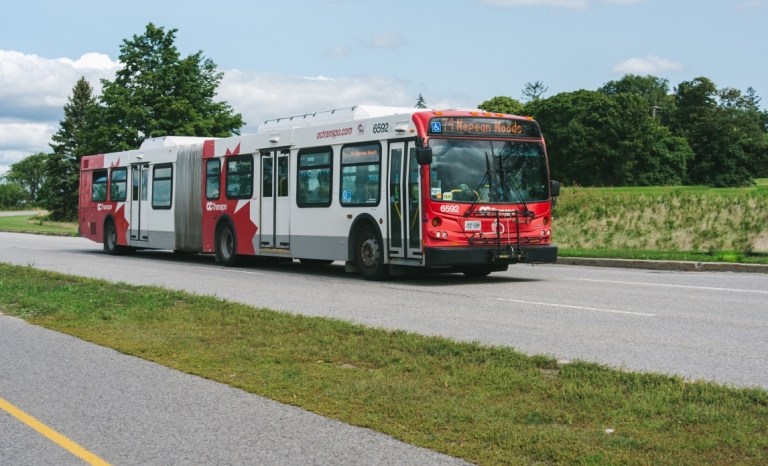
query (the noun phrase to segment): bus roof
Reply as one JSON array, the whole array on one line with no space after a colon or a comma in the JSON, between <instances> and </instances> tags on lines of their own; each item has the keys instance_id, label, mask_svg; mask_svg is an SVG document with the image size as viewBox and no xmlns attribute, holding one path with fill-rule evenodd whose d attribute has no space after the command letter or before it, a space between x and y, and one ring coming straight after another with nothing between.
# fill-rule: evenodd
<instances>
[{"instance_id":1,"label":"bus roof","mask_svg":"<svg viewBox=\"0 0 768 466\"><path fill-rule=\"evenodd\" d=\"M213 137L199 137L177 136L165 136L163 137L149 138L144 140L141 145L139 150L144 150L163 147L171 147L196 144L202 144L205 140L218 139Z\"/></svg>"},{"instance_id":2,"label":"bus roof","mask_svg":"<svg viewBox=\"0 0 768 466\"><path fill-rule=\"evenodd\" d=\"M360 120L372 118L402 114L406 114L410 115L414 113L427 110L407 107L394 107L378 106L361 105L357 106L335 109L267 120L263 121L257 129L256 133L265 133L290 128L322 125L340 121Z\"/></svg>"}]
</instances>

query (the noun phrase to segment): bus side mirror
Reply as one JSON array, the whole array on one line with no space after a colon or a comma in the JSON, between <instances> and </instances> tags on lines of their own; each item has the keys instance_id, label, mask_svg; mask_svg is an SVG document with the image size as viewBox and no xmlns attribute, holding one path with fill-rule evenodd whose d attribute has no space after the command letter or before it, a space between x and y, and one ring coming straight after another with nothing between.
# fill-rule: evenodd
<instances>
[{"instance_id":1,"label":"bus side mirror","mask_svg":"<svg viewBox=\"0 0 768 466\"><path fill-rule=\"evenodd\" d=\"M550 182L550 189L551 197L558 197L560 194L560 184L558 181L552 180Z\"/></svg>"},{"instance_id":2,"label":"bus side mirror","mask_svg":"<svg viewBox=\"0 0 768 466\"><path fill-rule=\"evenodd\" d=\"M422 147L416 147L416 158L419 165L428 165L432 163L432 148L428 146Z\"/></svg>"}]
</instances>

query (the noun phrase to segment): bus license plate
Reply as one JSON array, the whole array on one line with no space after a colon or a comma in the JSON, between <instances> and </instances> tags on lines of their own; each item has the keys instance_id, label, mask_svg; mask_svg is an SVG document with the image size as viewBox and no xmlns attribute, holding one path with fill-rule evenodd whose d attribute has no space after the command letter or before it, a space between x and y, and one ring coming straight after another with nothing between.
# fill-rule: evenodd
<instances>
[{"instance_id":1,"label":"bus license plate","mask_svg":"<svg viewBox=\"0 0 768 466\"><path fill-rule=\"evenodd\" d=\"M465 221L465 231L480 231L481 229L481 222L479 221Z\"/></svg>"}]
</instances>

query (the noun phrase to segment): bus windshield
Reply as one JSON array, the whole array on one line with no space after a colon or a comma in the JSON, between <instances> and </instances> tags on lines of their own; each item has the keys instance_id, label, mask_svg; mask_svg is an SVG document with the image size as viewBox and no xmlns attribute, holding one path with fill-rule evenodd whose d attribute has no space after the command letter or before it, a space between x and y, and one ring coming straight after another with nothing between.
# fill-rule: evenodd
<instances>
[{"instance_id":1,"label":"bus windshield","mask_svg":"<svg viewBox=\"0 0 768 466\"><path fill-rule=\"evenodd\" d=\"M433 161L430 167L430 187L431 199L437 201L464 202L472 202L477 200L482 203L505 204L527 202L547 201L549 197L547 164L542 142L524 142L433 138L428 141L433 153Z\"/></svg>"}]
</instances>

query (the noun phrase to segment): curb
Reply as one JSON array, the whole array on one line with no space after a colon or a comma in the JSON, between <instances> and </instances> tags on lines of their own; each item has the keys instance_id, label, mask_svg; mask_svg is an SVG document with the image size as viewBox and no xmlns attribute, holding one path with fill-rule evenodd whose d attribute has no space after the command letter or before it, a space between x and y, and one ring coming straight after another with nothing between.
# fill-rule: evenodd
<instances>
[{"instance_id":1,"label":"curb","mask_svg":"<svg viewBox=\"0 0 768 466\"><path fill-rule=\"evenodd\" d=\"M47 232L28 230L18 230L0 229L0 232L9 233L18 233L39 235L46 236L72 237L76 237L69 233L57 232Z\"/></svg>"},{"instance_id":2,"label":"curb","mask_svg":"<svg viewBox=\"0 0 768 466\"><path fill-rule=\"evenodd\" d=\"M768 265L764 264L753 264L718 262L667 261L624 259L577 258L571 257L558 257L556 264L605 267L630 268L673 271L700 272L731 272L754 273L768 273Z\"/></svg>"}]
</instances>

